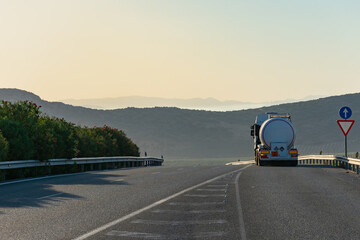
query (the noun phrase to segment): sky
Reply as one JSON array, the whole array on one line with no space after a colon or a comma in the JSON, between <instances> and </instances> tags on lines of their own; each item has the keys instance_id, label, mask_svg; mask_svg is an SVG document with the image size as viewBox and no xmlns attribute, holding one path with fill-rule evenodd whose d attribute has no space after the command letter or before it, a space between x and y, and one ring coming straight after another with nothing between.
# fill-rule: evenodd
<instances>
[{"instance_id":1,"label":"sky","mask_svg":"<svg viewBox=\"0 0 360 240\"><path fill-rule=\"evenodd\" d=\"M235 100L249 102L262 102L301 98L311 95L328 96L360 92L360 13L360 1L352 0L187 0L33 0L0 0L0 88L18 88L32 92L47 100L73 99L136 96L175 98L215 98L221 100Z\"/></svg>"}]
</instances>

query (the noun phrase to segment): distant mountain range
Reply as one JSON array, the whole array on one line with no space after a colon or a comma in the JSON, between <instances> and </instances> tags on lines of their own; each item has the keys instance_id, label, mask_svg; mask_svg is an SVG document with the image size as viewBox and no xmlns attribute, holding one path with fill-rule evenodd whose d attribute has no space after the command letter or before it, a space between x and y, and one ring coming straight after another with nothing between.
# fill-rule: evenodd
<instances>
[{"instance_id":1,"label":"distant mountain range","mask_svg":"<svg viewBox=\"0 0 360 240\"><path fill-rule=\"evenodd\" d=\"M160 107L176 107L184 109L219 111L230 111L248 109L274 105L278 104L296 102L316 99L322 96L311 96L301 99L289 99L281 101L267 102L258 103L235 101L222 101L212 98L198 98L186 99L145 97L137 96L130 96L128 97L109 98L89 99L65 99L59 101L76 106L81 106L96 109L115 109L131 107L141 108Z\"/></svg>"},{"instance_id":2,"label":"distant mountain range","mask_svg":"<svg viewBox=\"0 0 360 240\"><path fill-rule=\"evenodd\" d=\"M344 152L344 137L336 122L340 118L338 112L341 107L346 105L352 108L353 114L352 118L356 121L348 136L349 152L360 151L360 128L357 121L360 117L360 93L322 98L315 100L283 104L246 110L221 112L182 109L171 107L139 108L130 108L111 110L99 110L82 107L77 107L59 102L49 102L31 93L16 89L0 89L0 99L9 101L30 100L42 106L41 110L48 115L60 117L79 125L94 126L103 126L104 124L121 129L140 146L142 153L146 151L149 155L158 156L164 155L165 158L196 158L219 157L244 157L253 155L253 144L249 128L253 123L257 114L273 111L290 113L297 132L296 146L301 154L318 153L322 150L324 154L329 153L339 153Z\"/></svg>"}]
</instances>

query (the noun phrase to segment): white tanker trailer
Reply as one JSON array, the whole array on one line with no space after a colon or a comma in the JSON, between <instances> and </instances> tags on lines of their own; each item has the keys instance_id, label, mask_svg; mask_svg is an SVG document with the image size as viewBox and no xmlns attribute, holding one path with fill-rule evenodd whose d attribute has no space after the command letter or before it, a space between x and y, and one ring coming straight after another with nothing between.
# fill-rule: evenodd
<instances>
[{"instance_id":1,"label":"white tanker trailer","mask_svg":"<svg viewBox=\"0 0 360 240\"><path fill-rule=\"evenodd\" d=\"M271 112L271 113L260 114L256 117L255 124L251 126L251 135L254 139L254 145L255 161L257 165L262 166L268 163L296 166L298 159L298 151L294 147L295 138L296 136L294 127L291 122L291 118L289 114L280 114Z\"/></svg>"}]
</instances>

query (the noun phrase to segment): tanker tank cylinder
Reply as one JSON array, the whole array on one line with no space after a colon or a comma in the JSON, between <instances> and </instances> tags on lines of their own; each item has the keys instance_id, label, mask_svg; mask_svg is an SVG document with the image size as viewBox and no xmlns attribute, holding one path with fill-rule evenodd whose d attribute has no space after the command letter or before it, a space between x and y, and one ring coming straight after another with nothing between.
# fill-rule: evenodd
<instances>
[{"instance_id":1,"label":"tanker tank cylinder","mask_svg":"<svg viewBox=\"0 0 360 240\"><path fill-rule=\"evenodd\" d=\"M273 118L266 120L261 126L259 134L261 142L264 145L269 149L271 149L272 142L273 143L283 143L286 147L287 145L287 149L291 149L293 147L295 140L296 135L295 130L293 125L289 120L282 118Z\"/></svg>"}]
</instances>

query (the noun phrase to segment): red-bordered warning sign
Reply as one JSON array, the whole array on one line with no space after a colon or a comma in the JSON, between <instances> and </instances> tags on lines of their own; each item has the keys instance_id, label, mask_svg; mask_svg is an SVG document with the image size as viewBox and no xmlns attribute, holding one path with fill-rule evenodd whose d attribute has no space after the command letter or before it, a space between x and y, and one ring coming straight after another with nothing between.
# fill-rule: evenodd
<instances>
[{"instance_id":1,"label":"red-bordered warning sign","mask_svg":"<svg viewBox=\"0 0 360 240\"><path fill-rule=\"evenodd\" d=\"M347 136L355 121L356 120L337 120L337 122L344 135Z\"/></svg>"}]
</instances>

